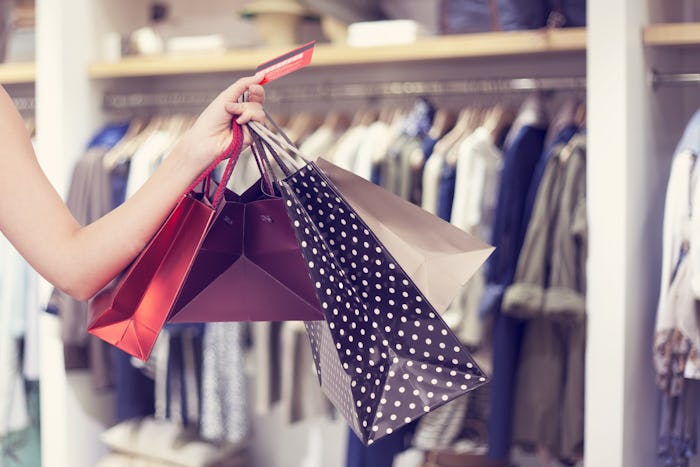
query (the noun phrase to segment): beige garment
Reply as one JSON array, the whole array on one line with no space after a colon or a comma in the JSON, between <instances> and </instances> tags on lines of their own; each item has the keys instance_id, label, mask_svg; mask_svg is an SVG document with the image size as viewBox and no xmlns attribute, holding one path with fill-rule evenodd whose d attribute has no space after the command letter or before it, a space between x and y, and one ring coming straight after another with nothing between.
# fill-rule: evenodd
<instances>
[{"instance_id":1,"label":"beige garment","mask_svg":"<svg viewBox=\"0 0 700 467\"><path fill-rule=\"evenodd\" d=\"M312 417L330 415L332 411L332 406L322 391L313 361L310 344L303 321L287 321L282 324L281 339L281 389L280 400L284 419L292 423Z\"/></svg>"},{"instance_id":2,"label":"beige garment","mask_svg":"<svg viewBox=\"0 0 700 467\"><path fill-rule=\"evenodd\" d=\"M255 366L254 383L255 402L254 407L255 412L259 414L265 414L269 412L274 404L280 399L281 377L280 354L280 335L282 322L255 322L251 324L253 339L253 357Z\"/></svg>"}]
</instances>

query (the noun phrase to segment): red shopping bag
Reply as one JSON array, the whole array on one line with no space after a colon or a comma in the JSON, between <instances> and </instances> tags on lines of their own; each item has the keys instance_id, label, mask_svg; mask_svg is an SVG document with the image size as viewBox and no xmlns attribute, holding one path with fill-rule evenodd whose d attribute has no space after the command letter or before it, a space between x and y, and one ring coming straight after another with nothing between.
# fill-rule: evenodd
<instances>
[{"instance_id":1,"label":"red shopping bag","mask_svg":"<svg viewBox=\"0 0 700 467\"><path fill-rule=\"evenodd\" d=\"M241 126L233 124L233 141L225 152L190 186L159 230L132 264L117 286L110 302L106 308L96 314L88 326L88 332L142 360L147 359L179 293L214 216L215 210L223 195L223 189L241 150L243 140ZM208 199L209 180L213 171L220 161L230 156L224 176L224 181L217 189L211 204ZM195 188L201 185L205 187L203 193L195 193Z\"/></svg>"}]
</instances>

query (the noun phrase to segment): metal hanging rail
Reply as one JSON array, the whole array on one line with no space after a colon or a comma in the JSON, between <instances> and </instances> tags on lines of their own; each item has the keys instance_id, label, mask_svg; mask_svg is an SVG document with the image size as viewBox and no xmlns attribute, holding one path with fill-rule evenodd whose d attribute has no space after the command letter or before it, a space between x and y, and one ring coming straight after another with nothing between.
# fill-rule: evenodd
<instances>
[{"instance_id":1,"label":"metal hanging rail","mask_svg":"<svg viewBox=\"0 0 700 467\"><path fill-rule=\"evenodd\" d=\"M678 87L683 86L700 85L700 73L661 73L653 69L650 73L650 83L653 89L657 89L660 87Z\"/></svg>"},{"instance_id":2,"label":"metal hanging rail","mask_svg":"<svg viewBox=\"0 0 700 467\"><path fill-rule=\"evenodd\" d=\"M404 81L369 83L320 84L272 88L267 90L266 96L267 102L280 102L327 99L388 97L458 95L511 93L516 92L584 90L586 85L585 77L549 77L539 78L484 79L447 81ZM117 93L105 93L103 106L107 110L116 110L184 106L202 106L208 104L216 96L216 92L176 92L136 93L121 94Z\"/></svg>"}]
</instances>

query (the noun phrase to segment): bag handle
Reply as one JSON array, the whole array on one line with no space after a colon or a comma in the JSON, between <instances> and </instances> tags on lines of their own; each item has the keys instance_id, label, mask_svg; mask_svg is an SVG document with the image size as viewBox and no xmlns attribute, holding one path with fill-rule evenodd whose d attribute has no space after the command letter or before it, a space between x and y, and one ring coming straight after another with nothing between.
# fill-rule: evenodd
<instances>
[{"instance_id":1,"label":"bag handle","mask_svg":"<svg viewBox=\"0 0 700 467\"><path fill-rule=\"evenodd\" d=\"M278 134L273 132L257 122L249 122L248 125L255 132L266 142L268 146L276 150L277 153L286 156L289 160L289 164L298 169L298 163L291 153L297 155L305 164L311 162L305 155L301 153L295 145L287 140L282 139Z\"/></svg>"},{"instance_id":2,"label":"bag handle","mask_svg":"<svg viewBox=\"0 0 700 467\"><path fill-rule=\"evenodd\" d=\"M287 144L279 140L277 135L258 124L254 124L256 128L251 131L258 135L261 148L258 148L266 155L270 153L286 177L291 176L293 172L301 168L293 156L282 147ZM290 170L290 165L294 170ZM295 152L299 151L294 148Z\"/></svg>"},{"instance_id":3,"label":"bag handle","mask_svg":"<svg viewBox=\"0 0 700 467\"><path fill-rule=\"evenodd\" d=\"M259 136L253 130L250 133L253 140L251 146L251 150L262 178L268 190L269 194L274 194L274 188L273 183L277 181L276 177L267 158Z\"/></svg>"},{"instance_id":4,"label":"bag handle","mask_svg":"<svg viewBox=\"0 0 700 467\"><path fill-rule=\"evenodd\" d=\"M229 159L212 201L212 206L216 209L220 203L227 185L239 156L243 145L243 134L242 127L232 120L231 126L232 132L232 140L228 147L210 164L204 172L203 172L190 184L185 193L191 193L203 181L205 181L205 192L208 196L209 180L212 173L219 163L228 157Z\"/></svg>"}]
</instances>

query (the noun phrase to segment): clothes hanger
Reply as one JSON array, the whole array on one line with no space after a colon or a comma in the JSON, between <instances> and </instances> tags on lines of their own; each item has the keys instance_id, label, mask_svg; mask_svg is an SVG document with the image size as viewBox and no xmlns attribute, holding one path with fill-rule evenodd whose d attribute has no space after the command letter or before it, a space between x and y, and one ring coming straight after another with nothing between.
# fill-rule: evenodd
<instances>
[{"instance_id":1,"label":"clothes hanger","mask_svg":"<svg viewBox=\"0 0 700 467\"><path fill-rule=\"evenodd\" d=\"M446 153L452 146L467 128L470 120L474 111L473 107L465 107L460 111L454 124L436 143L434 149L434 153Z\"/></svg>"},{"instance_id":2,"label":"clothes hanger","mask_svg":"<svg viewBox=\"0 0 700 467\"><path fill-rule=\"evenodd\" d=\"M284 128L287 127L289 122L290 118L287 114L281 113L272 113L271 115L280 126Z\"/></svg>"},{"instance_id":3,"label":"clothes hanger","mask_svg":"<svg viewBox=\"0 0 700 467\"><path fill-rule=\"evenodd\" d=\"M511 126L515 117L515 113L510 108L501 104L497 104L488 110L483 122L482 126L488 130L491 136L492 141L496 144L502 137L507 128Z\"/></svg>"},{"instance_id":4,"label":"clothes hanger","mask_svg":"<svg viewBox=\"0 0 700 467\"><path fill-rule=\"evenodd\" d=\"M349 118L344 114L338 111L332 110L325 115L322 124L321 122L321 127L327 128L335 132L342 132L348 127L349 123Z\"/></svg>"},{"instance_id":5,"label":"clothes hanger","mask_svg":"<svg viewBox=\"0 0 700 467\"><path fill-rule=\"evenodd\" d=\"M523 126L528 126L542 128L547 126L547 116L544 101L544 96L542 92L537 92L526 97L520 106L516 116L506 137L503 146L505 148L509 147L516 136Z\"/></svg>"},{"instance_id":6,"label":"clothes hanger","mask_svg":"<svg viewBox=\"0 0 700 467\"><path fill-rule=\"evenodd\" d=\"M545 141L545 147L548 147L561 130L570 125L576 125L576 112L578 108L579 102L577 97L572 95L563 96L556 109L551 120Z\"/></svg>"},{"instance_id":7,"label":"clothes hanger","mask_svg":"<svg viewBox=\"0 0 700 467\"><path fill-rule=\"evenodd\" d=\"M427 135L434 140L438 140L444 136L450 128L454 127L457 117L452 111L442 108L438 108L433 119L432 125Z\"/></svg>"},{"instance_id":8,"label":"clothes hanger","mask_svg":"<svg viewBox=\"0 0 700 467\"><path fill-rule=\"evenodd\" d=\"M295 144L299 145L304 139L316 129L318 128L321 122L321 118L317 115L309 112L303 112L294 117L293 117L289 123L289 127L286 132Z\"/></svg>"},{"instance_id":9,"label":"clothes hanger","mask_svg":"<svg viewBox=\"0 0 700 467\"><path fill-rule=\"evenodd\" d=\"M106 170L111 170L124 160L130 157L133 141L149 124L149 120L142 117L134 117L129 121L129 125L124 135L118 143L103 156L103 163Z\"/></svg>"}]
</instances>

